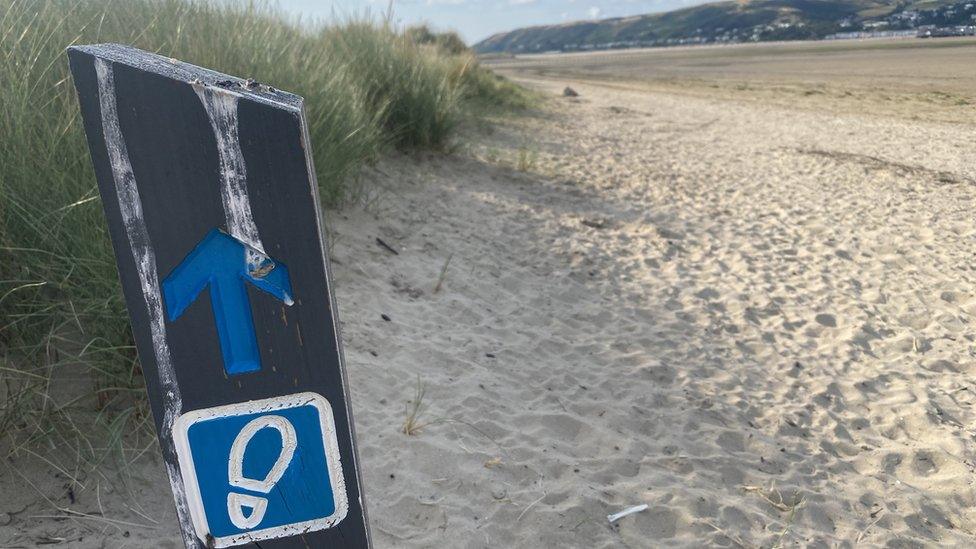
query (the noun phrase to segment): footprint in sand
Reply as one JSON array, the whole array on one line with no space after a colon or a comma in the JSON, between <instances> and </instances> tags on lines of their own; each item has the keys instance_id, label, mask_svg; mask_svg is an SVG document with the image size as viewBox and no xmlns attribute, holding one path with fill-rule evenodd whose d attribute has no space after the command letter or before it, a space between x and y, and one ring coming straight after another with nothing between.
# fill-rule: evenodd
<instances>
[{"instance_id":1,"label":"footprint in sand","mask_svg":"<svg viewBox=\"0 0 976 549\"><path fill-rule=\"evenodd\" d=\"M913 464L913 468L918 475L923 476L929 476L938 472L939 468L935 458L931 453L925 451L921 451L914 454Z\"/></svg>"},{"instance_id":2,"label":"footprint in sand","mask_svg":"<svg viewBox=\"0 0 976 549\"><path fill-rule=\"evenodd\" d=\"M815 321L821 325L826 327L833 328L837 326L836 319L834 315L823 313L816 315Z\"/></svg>"}]
</instances>

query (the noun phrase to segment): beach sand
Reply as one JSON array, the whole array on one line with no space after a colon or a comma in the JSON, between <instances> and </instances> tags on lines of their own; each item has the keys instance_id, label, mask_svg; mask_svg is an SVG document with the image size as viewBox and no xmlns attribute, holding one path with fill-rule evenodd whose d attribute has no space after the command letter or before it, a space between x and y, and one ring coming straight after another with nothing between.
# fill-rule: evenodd
<instances>
[{"instance_id":1,"label":"beach sand","mask_svg":"<svg viewBox=\"0 0 976 549\"><path fill-rule=\"evenodd\" d=\"M916 119L890 111L824 109L815 104L728 93L656 88L641 83L522 75L522 80L551 98L539 113L468 130L456 154L393 157L368 174L369 190L356 207L329 213L335 283L375 547L904 547L976 545L974 330L976 158L972 120ZM34 482L55 504L130 524L29 517L59 514L13 475L0 487L18 512L0 530L0 545L29 545L40 536L76 536L64 544L79 547L178 547L174 513L158 457L149 454L130 468L130 491L76 493L70 505L56 476ZM419 430L410 437L400 430L419 383L424 387ZM649 508L609 524L606 516L639 503ZM559 96L566 84L581 93L577 99Z\"/></svg>"}]
</instances>

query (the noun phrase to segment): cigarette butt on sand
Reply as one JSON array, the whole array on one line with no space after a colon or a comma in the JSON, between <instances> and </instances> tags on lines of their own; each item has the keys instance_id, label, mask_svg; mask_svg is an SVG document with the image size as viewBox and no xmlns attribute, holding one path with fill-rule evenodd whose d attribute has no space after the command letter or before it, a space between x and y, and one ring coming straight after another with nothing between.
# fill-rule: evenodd
<instances>
[{"instance_id":1,"label":"cigarette butt on sand","mask_svg":"<svg viewBox=\"0 0 976 549\"><path fill-rule=\"evenodd\" d=\"M622 518L648 509L648 504L641 504L639 505L633 506L623 510L617 513L608 515L607 518L611 524Z\"/></svg>"}]
</instances>

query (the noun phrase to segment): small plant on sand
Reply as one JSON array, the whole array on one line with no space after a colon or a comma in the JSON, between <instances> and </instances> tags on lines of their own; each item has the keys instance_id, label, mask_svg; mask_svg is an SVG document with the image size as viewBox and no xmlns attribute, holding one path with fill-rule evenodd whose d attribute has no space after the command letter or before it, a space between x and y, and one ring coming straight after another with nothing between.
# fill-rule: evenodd
<instances>
[{"instance_id":1,"label":"small plant on sand","mask_svg":"<svg viewBox=\"0 0 976 549\"><path fill-rule=\"evenodd\" d=\"M440 272L435 287L434 285L433 293L435 294L439 292L445 280L450 262L453 257L453 252L447 258Z\"/></svg>"},{"instance_id":2,"label":"small plant on sand","mask_svg":"<svg viewBox=\"0 0 976 549\"><path fill-rule=\"evenodd\" d=\"M418 434L420 430L429 424L429 422L422 422L421 417L426 410L424 401L426 390L426 384L422 382L418 374L414 398L406 403L406 416L403 424L401 430L405 435L412 436Z\"/></svg>"},{"instance_id":3,"label":"small plant on sand","mask_svg":"<svg viewBox=\"0 0 976 549\"><path fill-rule=\"evenodd\" d=\"M531 171L536 167L538 154L534 151L526 147L519 147L517 154L516 168L520 171L525 172Z\"/></svg>"},{"instance_id":4,"label":"small plant on sand","mask_svg":"<svg viewBox=\"0 0 976 549\"><path fill-rule=\"evenodd\" d=\"M754 493L764 501L779 511L787 514L783 528L778 534L777 540L772 547L776 548L783 547L784 540L792 527L799 509L803 507L804 502L798 491L794 491L792 498L788 500L784 498L782 492L775 489L775 482L773 482L768 489L758 486L747 485L741 488L748 493Z\"/></svg>"}]
</instances>

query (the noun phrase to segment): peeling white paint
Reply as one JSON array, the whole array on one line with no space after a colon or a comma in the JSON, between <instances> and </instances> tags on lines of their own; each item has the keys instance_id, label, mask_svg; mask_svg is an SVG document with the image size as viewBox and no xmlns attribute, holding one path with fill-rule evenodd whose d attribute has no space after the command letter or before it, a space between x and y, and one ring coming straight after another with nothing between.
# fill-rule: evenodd
<instances>
[{"instance_id":1,"label":"peeling white paint","mask_svg":"<svg viewBox=\"0 0 976 549\"><path fill-rule=\"evenodd\" d=\"M245 161L240 146L238 127L238 104L239 96L210 86L197 84L193 86L206 111L215 136L220 163L221 195L228 233L247 245L247 262L249 270L254 270L269 261L252 215L247 189L247 177Z\"/></svg>"},{"instance_id":2,"label":"peeling white paint","mask_svg":"<svg viewBox=\"0 0 976 549\"><path fill-rule=\"evenodd\" d=\"M164 447L173 448L172 429L175 421L182 411L182 401L167 341L162 300L155 256L143 215L142 205L126 145L119 122L113 68L105 59L95 58L94 63L97 78L102 130L124 228L140 282L149 322L155 358L157 377L162 397L163 416L162 429L159 436ZM175 499L177 514L186 545L190 547L195 545L191 530L191 521L182 479L179 469L173 464L167 462L167 470Z\"/></svg>"},{"instance_id":3,"label":"peeling white paint","mask_svg":"<svg viewBox=\"0 0 976 549\"><path fill-rule=\"evenodd\" d=\"M245 244L245 258L248 271L252 272L274 267L274 262L266 253L252 213L247 187L246 164L240 147L238 117L238 103L241 96L221 88L216 88L199 83L191 83L206 111L215 137L219 157L220 193L225 216L226 227L229 234ZM294 301L292 295L286 295L284 301L287 306L293 305Z\"/></svg>"}]
</instances>

